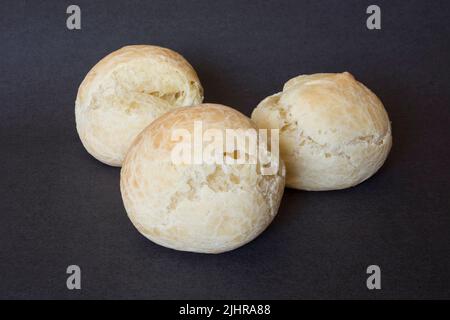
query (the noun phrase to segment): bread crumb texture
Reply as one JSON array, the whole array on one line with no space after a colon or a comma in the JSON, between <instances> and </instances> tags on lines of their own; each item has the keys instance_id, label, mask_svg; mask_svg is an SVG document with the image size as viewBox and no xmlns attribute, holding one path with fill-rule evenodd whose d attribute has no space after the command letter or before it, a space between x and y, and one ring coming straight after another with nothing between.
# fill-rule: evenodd
<instances>
[{"instance_id":1,"label":"bread crumb texture","mask_svg":"<svg viewBox=\"0 0 450 320\"><path fill-rule=\"evenodd\" d=\"M121 171L121 192L125 207L129 217L139 232L152 241L163 246L179 250L206 253L219 253L235 249L254 239L270 224L277 212L284 189L284 167L282 163L276 175L261 175L256 164L174 164L171 160L171 151L175 143L171 139L171 130L184 129L193 132L194 122L202 120L204 130L213 128L221 130L257 128L251 120L234 109L220 105L206 104L189 108L179 108L169 112L156 120L141 133L130 148Z\"/></svg>"},{"instance_id":2,"label":"bread crumb texture","mask_svg":"<svg viewBox=\"0 0 450 320\"><path fill-rule=\"evenodd\" d=\"M192 66L179 54L171 50L155 46L143 45L133 45L124 47L108 55L95 65L86 76L79 88L75 108L77 130L84 146L90 154L104 163L115 166L121 166L124 157L133 140L145 127L162 114L176 107L197 105L203 101L203 90L199 80Z\"/></svg>"},{"instance_id":3,"label":"bread crumb texture","mask_svg":"<svg viewBox=\"0 0 450 320\"><path fill-rule=\"evenodd\" d=\"M281 92L264 99L252 113L252 118L260 128L273 128L280 129L280 153L287 167L286 186L298 189L317 191L347 188L358 184L372 176L382 165L387 157L392 144L391 125L384 106L374 93L357 80L348 72L337 74L324 74L302 75L288 81Z\"/></svg>"}]
</instances>

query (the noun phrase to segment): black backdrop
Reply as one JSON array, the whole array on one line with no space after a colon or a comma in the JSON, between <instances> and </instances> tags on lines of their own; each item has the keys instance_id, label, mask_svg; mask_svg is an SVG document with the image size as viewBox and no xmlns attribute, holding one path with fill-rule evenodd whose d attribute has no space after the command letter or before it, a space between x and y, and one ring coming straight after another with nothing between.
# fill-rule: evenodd
<instances>
[{"instance_id":1,"label":"black backdrop","mask_svg":"<svg viewBox=\"0 0 450 320\"><path fill-rule=\"evenodd\" d=\"M66 27L68 1L1 1L0 120L0 298L206 298L288 299L311 298L450 298L449 137L450 112L449 75L450 6L448 1L375 1L382 9L382 30L370 31L366 28L366 9L373 1L76 1L82 12L82 31L70 31ZM127 218L119 192L119 169L106 166L95 160L84 150L75 131L74 102L78 86L89 69L106 54L125 45L145 43L169 47L183 54L197 70L205 90L205 101L230 105L248 115L262 98L280 90L284 82L294 76L305 73L350 71L382 99L393 123L394 145L386 164L375 176L355 188L333 192L304 192L287 189L277 219L259 238L238 250L220 255L204 255L174 251L153 244L138 233ZM66 287L66 266L77 264L82 268L82 291L69 291ZM382 273L382 290L370 292L366 287L366 267L372 264L380 265Z\"/></svg>"}]
</instances>

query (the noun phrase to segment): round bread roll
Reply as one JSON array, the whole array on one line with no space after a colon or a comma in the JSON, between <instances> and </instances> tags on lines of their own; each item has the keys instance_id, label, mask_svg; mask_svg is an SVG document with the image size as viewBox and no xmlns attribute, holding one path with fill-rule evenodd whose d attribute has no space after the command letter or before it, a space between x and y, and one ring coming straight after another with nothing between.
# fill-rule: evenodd
<instances>
[{"instance_id":1,"label":"round bread roll","mask_svg":"<svg viewBox=\"0 0 450 320\"><path fill-rule=\"evenodd\" d=\"M138 231L153 242L172 249L203 253L219 253L232 250L245 244L256 237L271 223L277 212L283 192L285 175L284 166L281 161L272 175L261 175L259 164L246 163L242 164L215 163L178 163L173 161L174 148L181 142L171 136L181 130L196 139L198 133L213 129L224 135L226 129L252 129L256 131L256 126L250 119L232 108L216 104L204 104L190 108L179 108L165 114L150 124L135 140L128 153L121 170L121 193L128 216ZM227 153L220 152L220 157L232 156L243 149L227 149ZM205 137L198 145L205 149L209 143ZM200 120L202 124L202 131L195 131L195 125Z\"/></svg>"},{"instance_id":2,"label":"round bread roll","mask_svg":"<svg viewBox=\"0 0 450 320\"><path fill-rule=\"evenodd\" d=\"M84 146L89 153L100 161L113 166L121 166L127 151L135 137L149 124L155 119L164 113L176 107L196 105L203 101L203 90L196 73L190 64L179 54L169 49L147 45L134 45L124 47L106 56L91 69L79 87L75 108L77 131Z\"/></svg>"},{"instance_id":3,"label":"round bread roll","mask_svg":"<svg viewBox=\"0 0 450 320\"><path fill-rule=\"evenodd\" d=\"M369 178L382 166L391 148L392 142L390 121L382 103L373 92L359 82L348 72L337 74L324 74L302 75L288 81L281 92L264 99L252 113L252 118L260 128L280 128L280 154L286 165L286 186L298 189L316 191L342 189L356 185Z\"/></svg>"}]
</instances>

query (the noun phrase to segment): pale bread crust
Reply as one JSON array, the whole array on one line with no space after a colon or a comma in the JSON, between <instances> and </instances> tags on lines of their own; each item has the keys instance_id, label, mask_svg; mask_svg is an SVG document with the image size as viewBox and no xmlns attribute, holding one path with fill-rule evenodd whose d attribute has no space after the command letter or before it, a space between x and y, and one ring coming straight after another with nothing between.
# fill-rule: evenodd
<instances>
[{"instance_id":1,"label":"pale bread crust","mask_svg":"<svg viewBox=\"0 0 450 320\"><path fill-rule=\"evenodd\" d=\"M273 128L280 129L280 148L281 156L285 162L287 171L286 186L298 189L316 191L342 189L357 185L371 176L380 168L386 159L392 144L391 125L386 111L382 103L373 92L359 82L348 72L337 74L328 73L299 76L288 81L281 92L264 99L252 113L252 118L260 128Z\"/></svg>"},{"instance_id":2,"label":"pale bread crust","mask_svg":"<svg viewBox=\"0 0 450 320\"><path fill-rule=\"evenodd\" d=\"M245 244L259 235L271 222L277 213L284 187L284 166L282 162L277 175L260 175L255 164L232 164L228 165L212 164L174 164L171 160L171 151L175 144L171 139L171 133L175 129L185 129L193 133L194 122L202 119L203 129L243 129L256 128L255 124L248 118L232 108L214 104L204 104L190 108L179 108L165 114L150 124L135 140L126 157L121 172L121 193L128 216L140 233L152 241L163 246L178 250L206 253L219 253L232 250Z\"/></svg>"},{"instance_id":3,"label":"pale bread crust","mask_svg":"<svg viewBox=\"0 0 450 320\"><path fill-rule=\"evenodd\" d=\"M102 162L114 166L120 166L130 145L139 132L160 115L176 107L196 105L203 101L203 90L195 70L181 55L169 49L156 46L144 45L130 45L122 48L106 56L91 69L79 87L75 107L77 130L84 146L89 153Z\"/></svg>"}]
</instances>

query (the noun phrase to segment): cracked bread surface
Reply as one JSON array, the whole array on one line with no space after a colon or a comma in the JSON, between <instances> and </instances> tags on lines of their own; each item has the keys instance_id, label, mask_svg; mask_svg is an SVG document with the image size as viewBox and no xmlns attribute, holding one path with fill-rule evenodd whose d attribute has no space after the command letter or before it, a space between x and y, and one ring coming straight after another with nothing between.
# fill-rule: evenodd
<instances>
[{"instance_id":1,"label":"cracked bread surface","mask_svg":"<svg viewBox=\"0 0 450 320\"><path fill-rule=\"evenodd\" d=\"M194 135L194 122L202 120L203 132L208 129L215 129L223 132L227 129L256 129L256 125L250 119L234 109L222 105L205 104L188 108L178 108L165 114L153 122L136 138L127 155L121 170L121 192L125 208L130 219L139 232L152 241L163 246L178 250L205 253L219 253L232 250L245 244L257 237L271 222L277 213L283 192L285 175L284 166L281 161L276 175L263 175L259 172L257 164L175 164L171 158L171 153L177 142L171 139L172 130L183 129ZM205 147L209 142L203 141Z\"/></svg>"},{"instance_id":2,"label":"cracked bread surface","mask_svg":"<svg viewBox=\"0 0 450 320\"><path fill-rule=\"evenodd\" d=\"M375 94L347 72L335 74L327 73L298 76L286 82L282 92L272 95L261 101L252 114L252 118L260 128L280 129L280 154L286 165L286 186L302 190L319 191L342 189L356 185L372 176L382 165L386 159L392 144L391 125L386 111L382 103Z\"/></svg>"},{"instance_id":3,"label":"cracked bread surface","mask_svg":"<svg viewBox=\"0 0 450 320\"><path fill-rule=\"evenodd\" d=\"M84 146L89 153L102 162L114 166L120 166L130 145L139 132L159 116L174 108L195 105L201 103L203 99L203 90L195 71L189 63L179 54L169 49L148 45L130 45L122 48L109 54L96 64L85 77L79 88L75 105L76 124L78 133Z\"/></svg>"}]
</instances>

